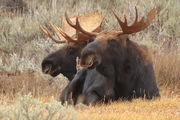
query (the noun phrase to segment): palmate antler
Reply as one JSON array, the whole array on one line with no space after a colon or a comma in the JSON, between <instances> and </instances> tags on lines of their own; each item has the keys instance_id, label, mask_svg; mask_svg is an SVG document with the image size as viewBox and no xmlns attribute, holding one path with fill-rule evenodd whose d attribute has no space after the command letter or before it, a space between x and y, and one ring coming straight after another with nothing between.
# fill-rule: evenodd
<instances>
[{"instance_id":1,"label":"palmate antler","mask_svg":"<svg viewBox=\"0 0 180 120\"><path fill-rule=\"evenodd\" d=\"M139 22L138 19L138 14L137 9L135 6L136 15L134 23L130 26L127 25L127 19L125 15L124 17L125 21L123 22L121 21L117 15L113 12L115 16L118 21L121 28L123 32L123 34L130 34L138 32L144 29L150 25L152 21L155 17L156 15L160 10L160 8L153 8L148 14L146 19L145 21L144 16Z\"/></svg>"},{"instance_id":2,"label":"palmate antler","mask_svg":"<svg viewBox=\"0 0 180 120\"><path fill-rule=\"evenodd\" d=\"M74 39L72 38L67 34L60 28L56 26L51 22L49 22L49 24L53 30L53 32L55 32L60 39L62 35L65 39L63 40L59 39L61 40L57 40L55 37L54 39L53 35L48 31L49 30L41 25L40 26L41 30L50 38L57 43L63 43L67 41L70 42L79 42L87 40L89 37L88 38L86 37L85 39L85 35L82 35L77 29L76 31L77 39Z\"/></svg>"},{"instance_id":3,"label":"palmate antler","mask_svg":"<svg viewBox=\"0 0 180 120\"><path fill-rule=\"evenodd\" d=\"M138 14L137 9L135 6L136 13L136 17L134 23L130 26L127 25L127 21L126 16L124 16L125 20L125 22L122 22L117 15L113 12L115 16L118 21L121 28L122 28L122 32L119 33L121 34L130 34L138 32L144 29L150 25L152 21L155 17L156 15L160 10L159 6L158 8L153 8L148 14L146 19L144 19L144 16L139 22L138 19ZM70 21L67 18L67 21L72 27L81 32L85 34L90 37L95 37L99 34L98 33L92 32L88 32L86 31L80 26L78 18L77 17L76 24L77 22L76 26L72 25Z\"/></svg>"},{"instance_id":4,"label":"palmate antler","mask_svg":"<svg viewBox=\"0 0 180 120\"><path fill-rule=\"evenodd\" d=\"M80 24L79 21L78 17L76 18L76 22L75 26L69 18L67 14L68 13L65 13L65 17L68 24L75 29L76 29L76 33L82 32L83 33L88 36L93 37L93 36L97 36L97 33L93 32L88 32L83 29Z\"/></svg>"},{"instance_id":5,"label":"palmate antler","mask_svg":"<svg viewBox=\"0 0 180 120\"><path fill-rule=\"evenodd\" d=\"M55 42L58 43L65 43L67 41L65 40L59 40L53 37L53 35L49 32L47 28L42 26L41 24L40 26L39 26L42 31L50 38ZM54 29L53 29L56 34L57 34L59 38L61 38L59 34L59 32L58 32ZM51 22L50 21L50 23L51 23Z\"/></svg>"},{"instance_id":6,"label":"palmate antler","mask_svg":"<svg viewBox=\"0 0 180 120\"><path fill-rule=\"evenodd\" d=\"M63 43L67 41L70 42L79 42L88 40L90 37L79 30L81 28L82 28L80 25L79 20L78 22L79 17L76 17L76 24L73 24L73 23L67 15L67 13L65 13L65 16L67 24L73 28L68 28L70 29L74 28L76 31L75 35L77 36L77 39L74 39L65 32L60 28L51 23L50 21L49 24L51 27L53 31L54 32L55 32L60 39L60 40L57 39L53 37L53 35L49 32L47 28L42 26L43 25L40 25L40 29L50 38L57 43ZM85 24L89 24L92 26L85 26L86 28L87 29L91 31L95 31L99 32L100 31L100 27L104 18L102 15L95 11L96 12L92 12L81 17L82 18L82 22L87 23ZM64 39L65 37L65 40L62 40L62 35ZM80 26L80 27L79 29L78 26ZM97 21L94 21L95 20ZM67 25L66 26L67 28Z\"/></svg>"},{"instance_id":7,"label":"palmate antler","mask_svg":"<svg viewBox=\"0 0 180 120\"><path fill-rule=\"evenodd\" d=\"M49 23L53 30L58 36L59 37L63 36L66 40L58 40L53 37L47 29L41 26L40 27L43 32L54 41L58 43L62 43L66 41L67 40L69 42L77 42L84 41L90 38L95 37L99 34L96 32L89 32L83 29L81 25L80 24L78 16L76 19L76 24L73 24L71 20L69 18L67 14L68 13L65 13L65 17L67 22L70 26L76 30L77 39L73 39L60 28L56 26L54 26L51 22ZM137 9L135 6L136 14L136 15L134 23L130 26L127 25L127 20L125 15L124 18L125 20L126 21L122 22L117 15L113 12L115 16L118 21L121 28L122 28L122 32L119 33L121 34L130 34L138 32L144 29L150 25L152 21L155 17L155 16L160 10L160 8L153 8L148 14L145 20L144 16L139 22L138 19L138 14Z\"/></svg>"}]
</instances>

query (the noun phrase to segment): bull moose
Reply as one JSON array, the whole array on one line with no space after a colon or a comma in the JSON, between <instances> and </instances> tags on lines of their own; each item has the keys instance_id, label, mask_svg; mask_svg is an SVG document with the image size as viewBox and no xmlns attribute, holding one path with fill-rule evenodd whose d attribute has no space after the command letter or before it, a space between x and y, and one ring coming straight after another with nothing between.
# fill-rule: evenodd
<instances>
[{"instance_id":1,"label":"bull moose","mask_svg":"<svg viewBox=\"0 0 180 120\"><path fill-rule=\"evenodd\" d=\"M77 23L79 26L78 30L90 37L94 38L94 41L88 44L81 52L80 61L80 65L82 69L76 74L74 79L71 82L69 86L70 90L66 93L75 92L79 83L85 83L82 90L82 94L84 94L86 101L86 96L91 93L91 98L89 103L95 103L99 101L98 97L99 98L103 98L106 94L102 95L101 93L104 89L108 88L107 92L109 96L111 96L113 100L123 99L124 100L131 100L134 98L141 98L150 99L160 97L159 91L156 82L151 55L147 48L145 46L141 46L134 42L129 39L127 35L141 31L149 26L152 21L155 17L155 15L159 12L159 8L153 8L147 15L146 19L142 18L142 19L138 21L138 15L137 10L135 7L136 13L136 17L134 23L130 26L127 25L127 20L125 16L125 22L122 22L117 15L113 12L122 30L123 31L115 30L108 30L98 33L85 31L80 25L77 18ZM92 69L96 69L96 71L106 78L103 79L89 80L84 78L88 70ZM86 87L86 83L90 84ZM107 84L107 87L103 86ZM84 101L85 105L87 103Z\"/></svg>"},{"instance_id":2,"label":"bull moose","mask_svg":"<svg viewBox=\"0 0 180 120\"><path fill-rule=\"evenodd\" d=\"M43 32L50 38L57 43L62 43L67 42L67 44L65 44L65 46L53 53L52 53L45 58L42 63L42 70L45 74L49 74L54 77L60 74L61 73L68 78L69 81L71 81L76 73L76 57L80 55L81 51L88 43L92 41L90 37L83 34L85 33L80 32L77 30L72 29L77 27L77 22L75 26L73 23L74 21L75 23L76 17L69 19L69 18L66 13L65 15L66 21L64 21L62 25L62 29L61 29L54 25L50 22L50 25L55 33L57 34L60 39L61 40L58 40L52 36L50 32L45 27L41 26L40 27ZM91 31L98 32L101 30L101 25L104 18L100 13L96 12L92 12L83 16L79 16L80 21L83 26L87 31ZM68 84L63 91L60 98L62 102L66 102L66 98L65 94L68 88ZM78 91L82 91L79 89L74 93L74 97L78 96ZM74 36L78 38L75 40L73 39Z\"/></svg>"},{"instance_id":3,"label":"bull moose","mask_svg":"<svg viewBox=\"0 0 180 120\"><path fill-rule=\"evenodd\" d=\"M73 25L76 19L76 17L71 17L73 18L69 19L66 13L65 15L66 21L64 20L62 25L62 29L54 25L50 22L49 23L53 30L58 36L61 39L59 40L57 39L53 37L53 36L48 30L48 29L42 26L40 26L41 30L50 38L57 43L63 43L68 42L63 47L56 51L52 53L46 57L44 59L42 62L42 71L46 74L50 74L53 78L61 73L69 79L67 80L71 81L73 78L76 72L76 57L79 56L81 51L87 44L88 43L92 41L91 37L85 35L77 30L74 29L76 25ZM84 28L88 31L100 32L101 30L101 25L104 17L99 13L95 11L96 12L92 12L83 16L78 16L83 27ZM73 39L73 37L75 37L78 39Z\"/></svg>"}]
</instances>

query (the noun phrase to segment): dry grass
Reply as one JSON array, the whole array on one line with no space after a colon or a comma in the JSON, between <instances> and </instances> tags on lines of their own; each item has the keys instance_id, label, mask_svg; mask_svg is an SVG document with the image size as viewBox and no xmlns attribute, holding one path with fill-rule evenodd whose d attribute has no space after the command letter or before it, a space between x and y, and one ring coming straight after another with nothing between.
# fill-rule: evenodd
<instances>
[{"instance_id":1,"label":"dry grass","mask_svg":"<svg viewBox=\"0 0 180 120\"><path fill-rule=\"evenodd\" d=\"M10 102L4 102L6 101L1 102L0 107L0 119L3 120L10 120L8 119L15 120L15 119L22 120L42 120L46 119L51 120L60 120L58 119L67 120L121 120L174 120L179 120L180 114L180 98L174 96L168 97L163 97L159 100L154 100L150 101L139 99L134 100L131 102L123 101L119 101L105 105L98 105L93 107L91 106L78 105L74 107L65 105L66 106L63 106L57 101L52 98L40 99L34 98L30 95L26 95L26 96L17 97L16 99Z\"/></svg>"},{"instance_id":2,"label":"dry grass","mask_svg":"<svg viewBox=\"0 0 180 120\"><path fill-rule=\"evenodd\" d=\"M6 100L5 101L14 99L17 95L25 95L30 93L34 96L32 97L43 98L47 98L53 96L58 100L62 90L66 84L68 80L61 75L59 77L55 78L51 78L47 76L46 75L46 79L41 79L44 77L40 77L36 75L37 74L33 72L15 73L4 73L4 72L0 74L0 100L2 101Z\"/></svg>"},{"instance_id":3,"label":"dry grass","mask_svg":"<svg viewBox=\"0 0 180 120\"><path fill-rule=\"evenodd\" d=\"M17 97L17 98L10 102L1 102L0 107L0 119L3 120L62 120L70 120L75 117L74 113L75 114L74 108L72 108L72 106L63 105L59 102L55 100L53 99L55 98L51 98L49 102L44 102L39 99L37 99L33 98L29 93L28 95L22 96Z\"/></svg>"},{"instance_id":4,"label":"dry grass","mask_svg":"<svg viewBox=\"0 0 180 120\"><path fill-rule=\"evenodd\" d=\"M109 105L104 105L93 107L88 107L83 109L77 110L78 112L78 120L85 120L83 119L90 120L178 120L180 116L180 99L178 98L163 98L160 100L149 101L143 100L135 100L132 102L121 102L113 103Z\"/></svg>"},{"instance_id":5,"label":"dry grass","mask_svg":"<svg viewBox=\"0 0 180 120\"><path fill-rule=\"evenodd\" d=\"M154 58L154 65L155 69L156 77L158 81L158 83L160 86L164 86L166 87L170 85L174 85L170 87L174 87L174 89L180 89L180 55L180 51L171 51L169 52L165 52L157 53Z\"/></svg>"}]
</instances>

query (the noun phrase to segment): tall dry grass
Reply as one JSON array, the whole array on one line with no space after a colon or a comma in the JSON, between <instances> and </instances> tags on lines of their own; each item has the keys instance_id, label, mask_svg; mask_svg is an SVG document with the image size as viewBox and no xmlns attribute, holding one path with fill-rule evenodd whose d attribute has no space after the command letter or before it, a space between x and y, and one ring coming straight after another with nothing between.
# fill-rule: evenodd
<instances>
[{"instance_id":1,"label":"tall dry grass","mask_svg":"<svg viewBox=\"0 0 180 120\"><path fill-rule=\"evenodd\" d=\"M171 85L169 84L177 85L173 87L180 87L179 84L180 86L180 58L179 51L172 51L170 52L157 54L155 57L154 63L156 76L158 81L159 85Z\"/></svg>"},{"instance_id":2,"label":"tall dry grass","mask_svg":"<svg viewBox=\"0 0 180 120\"><path fill-rule=\"evenodd\" d=\"M53 98L48 98L50 99L49 101L45 101L41 99L33 98L30 94L23 96L18 96L15 100L8 103L3 101L0 105L0 119L3 120L16 120L14 119L23 120L133 120L131 119L140 120L179 120L180 110L179 112L180 101L179 99L175 97L167 98L161 98L161 100L155 100L151 101L143 100L138 99L131 102L124 101L120 101L112 103L105 105L99 105L94 107L90 106L86 106L80 105L74 107L65 105L64 106Z\"/></svg>"},{"instance_id":3,"label":"tall dry grass","mask_svg":"<svg viewBox=\"0 0 180 120\"><path fill-rule=\"evenodd\" d=\"M51 98L53 95L55 99L58 100L62 90L67 83L67 79L61 75L59 77L55 78L50 78L49 76L49 79L37 76L33 71L28 71L30 72L26 72L20 73L21 72L9 73L10 72L6 73L4 72L0 73L0 101L11 101L19 95L26 95L30 93L31 93L32 96L38 98ZM48 77L47 75L46 77Z\"/></svg>"}]
</instances>

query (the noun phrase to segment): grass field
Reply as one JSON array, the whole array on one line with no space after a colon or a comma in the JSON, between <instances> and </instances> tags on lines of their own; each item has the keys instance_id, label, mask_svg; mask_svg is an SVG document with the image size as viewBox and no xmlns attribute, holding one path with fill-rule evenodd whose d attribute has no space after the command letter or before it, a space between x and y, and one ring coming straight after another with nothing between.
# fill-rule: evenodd
<instances>
[{"instance_id":1,"label":"grass field","mask_svg":"<svg viewBox=\"0 0 180 120\"><path fill-rule=\"evenodd\" d=\"M34 98L30 95L26 95L24 96L18 97L12 101L7 102L3 101L1 102L0 107L0 119L5 120L16 120L14 119L23 120L77 120L121 120L145 120L143 119L150 120L179 120L180 114L180 98L174 95L168 97L164 97L164 96L159 100L154 100L150 101L137 99L138 100L134 100L131 102L123 101L119 101L105 105L98 105L94 107L90 106L85 106L81 104L76 105L75 107L68 105L61 106L63 105L57 101L53 99L55 98Z\"/></svg>"},{"instance_id":2,"label":"grass field","mask_svg":"<svg viewBox=\"0 0 180 120\"><path fill-rule=\"evenodd\" d=\"M102 120L121 120L174 120L180 120L180 26L180 18L179 14L180 8L180 0L90 0L29 0L23 0L27 4L25 13L19 13L11 14L1 11L2 6L0 5L0 119L7 120L66 120ZM100 105L93 107L89 107L82 105L72 106L68 105L62 106L60 102L58 102L60 93L67 83L67 80L62 74L55 78L45 75L41 71L41 63L44 57L50 53L57 50L65 44L56 44L44 35L39 28L39 24L46 25L50 21L59 26L61 26L62 19L66 10L70 16L81 14L79 15L92 11L97 10L104 15L106 19L103 26L103 29L110 29L114 28L119 29L118 24L111 11L113 9L117 12L121 19L125 13L126 14L130 24L134 19L134 7L137 6L140 16L144 15L152 8L156 6L161 6L161 10L159 14L153 22L147 29L132 36L130 36L130 39L146 46L155 54L153 59L156 77L162 98L159 100L148 101L144 100L135 100L131 102L120 101L106 105Z\"/></svg>"},{"instance_id":3,"label":"grass field","mask_svg":"<svg viewBox=\"0 0 180 120\"><path fill-rule=\"evenodd\" d=\"M86 119L90 120L94 119L103 120L178 120L180 116L179 109L180 104L180 100L176 98L163 98L160 100L151 101L135 100L131 102L121 102L113 103L110 105L104 105L96 107L87 107L86 109L78 110L78 118L83 120Z\"/></svg>"}]
</instances>

